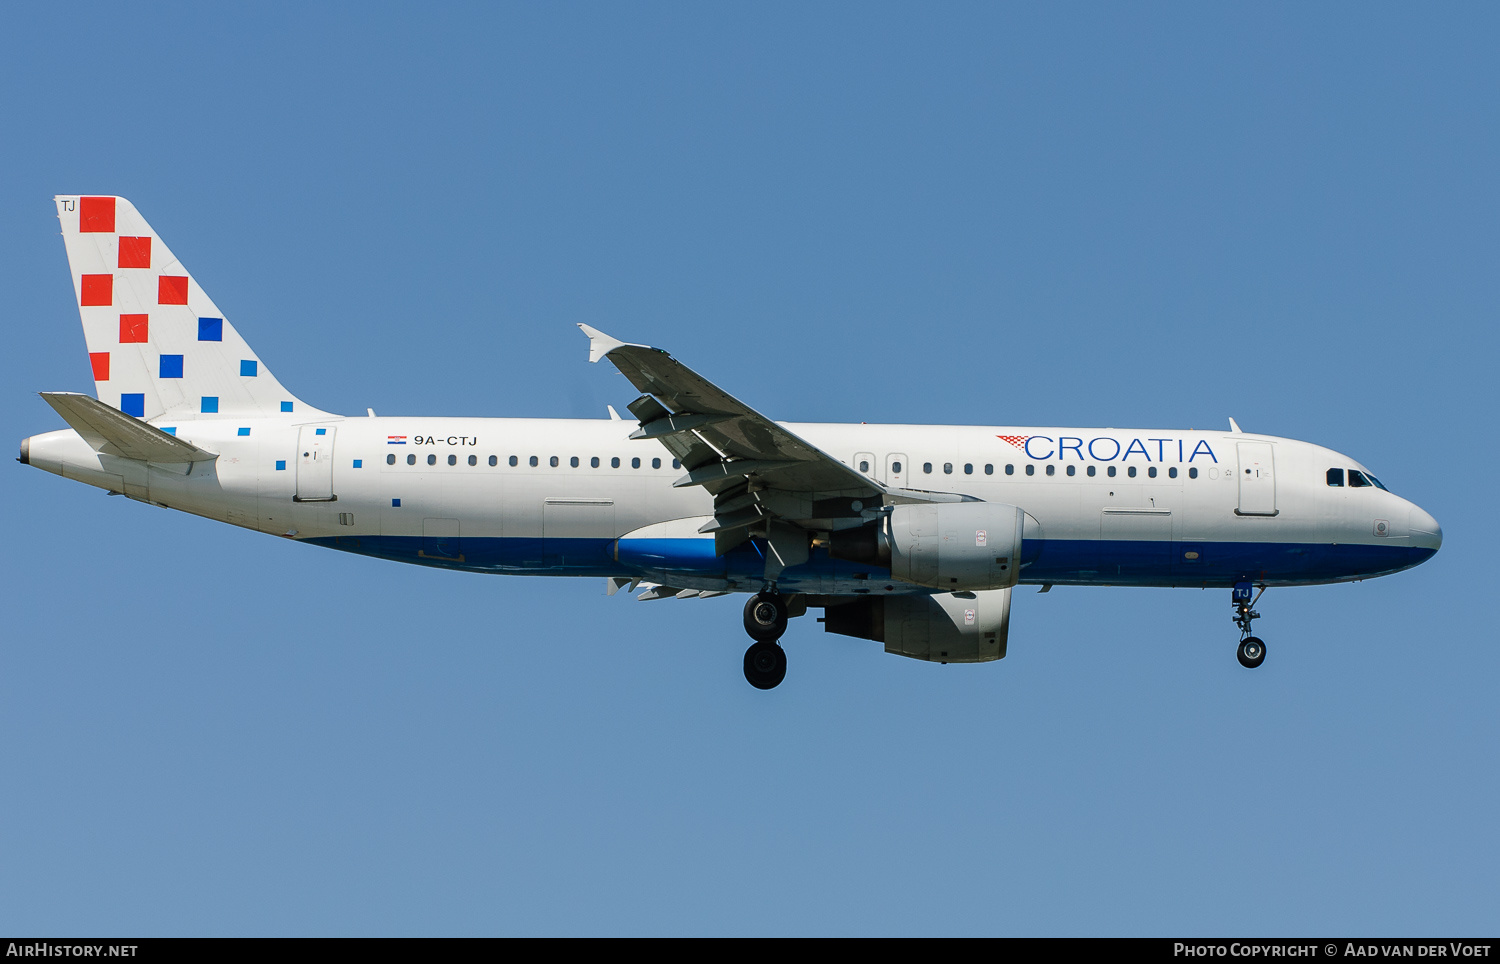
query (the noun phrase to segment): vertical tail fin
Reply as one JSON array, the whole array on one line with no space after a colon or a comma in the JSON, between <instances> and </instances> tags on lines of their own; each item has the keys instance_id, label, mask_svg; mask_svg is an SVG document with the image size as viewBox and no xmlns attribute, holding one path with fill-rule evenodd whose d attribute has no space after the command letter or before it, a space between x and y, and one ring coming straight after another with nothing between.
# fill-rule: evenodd
<instances>
[{"instance_id":1,"label":"vertical tail fin","mask_svg":"<svg viewBox=\"0 0 1500 964\"><path fill-rule=\"evenodd\" d=\"M56 196L56 203L95 380L96 397L126 413L143 419L314 412L285 390L127 199L104 196Z\"/></svg>"}]
</instances>

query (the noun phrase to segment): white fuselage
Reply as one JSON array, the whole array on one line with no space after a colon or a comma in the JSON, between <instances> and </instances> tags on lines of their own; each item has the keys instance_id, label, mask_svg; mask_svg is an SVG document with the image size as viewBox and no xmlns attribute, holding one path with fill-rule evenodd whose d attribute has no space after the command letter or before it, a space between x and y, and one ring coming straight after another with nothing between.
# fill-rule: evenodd
<instances>
[{"instance_id":1,"label":"white fuselage","mask_svg":"<svg viewBox=\"0 0 1500 964\"><path fill-rule=\"evenodd\" d=\"M48 471L160 505L301 541L427 565L514 574L660 576L622 562L621 550L640 529L712 516L712 499L697 486L673 487L685 473L657 442L628 439L636 423L616 420L393 417L154 420L183 439L219 455L216 461L158 465L98 453L70 429L32 437L22 459ZM1442 540L1436 521L1416 505L1380 488L1328 485L1328 469L1363 470L1359 463L1318 445L1266 436L1190 431L791 423L785 427L854 468L894 488L949 492L1020 507L1026 512L1023 583L1220 586L1249 581L1271 585L1338 582L1407 568L1431 556ZM890 579L815 555L783 578L787 589L838 593ZM754 566L684 562L673 583L704 589L754 589ZM671 538L703 545L693 524L671 530Z\"/></svg>"}]
</instances>

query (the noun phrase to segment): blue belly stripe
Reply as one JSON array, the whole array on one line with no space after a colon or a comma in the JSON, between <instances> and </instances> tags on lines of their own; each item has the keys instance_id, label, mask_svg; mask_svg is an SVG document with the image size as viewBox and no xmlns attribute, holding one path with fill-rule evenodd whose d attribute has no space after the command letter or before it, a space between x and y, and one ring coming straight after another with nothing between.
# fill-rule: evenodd
<instances>
[{"instance_id":1,"label":"blue belly stripe","mask_svg":"<svg viewBox=\"0 0 1500 964\"><path fill-rule=\"evenodd\" d=\"M1366 578L1410 568L1430 558L1436 550L1397 544L1365 545L1328 545L1293 543L1207 542L1190 543L1110 540L1049 540L1027 540L1021 584L1228 587L1245 580L1277 585L1311 585ZM591 576L635 576L645 571L708 578L739 578L754 581L763 570L763 556L753 544L745 544L723 557L713 556L712 539L631 540L617 559L614 539L472 538L433 540L417 536L354 535L301 540L317 545L396 561L466 571L524 575ZM806 564L786 570L779 581L785 591L856 591L843 587L882 584L890 579L888 570L831 559L816 550ZM1195 561L1184 558L1188 551L1199 553Z\"/></svg>"}]
</instances>

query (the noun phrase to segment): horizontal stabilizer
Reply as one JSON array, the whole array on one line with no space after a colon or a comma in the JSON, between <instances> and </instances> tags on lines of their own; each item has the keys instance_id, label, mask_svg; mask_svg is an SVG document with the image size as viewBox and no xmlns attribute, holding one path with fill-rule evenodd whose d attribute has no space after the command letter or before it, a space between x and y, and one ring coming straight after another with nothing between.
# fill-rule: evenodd
<instances>
[{"instance_id":1,"label":"horizontal stabilizer","mask_svg":"<svg viewBox=\"0 0 1500 964\"><path fill-rule=\"evenodd\" d=\"M88 395L59 392L39 393L89 445L99 452L144 461L162 463L182 463L214 460L219 456L179 439Z\"/></svg>"}]
</instances>

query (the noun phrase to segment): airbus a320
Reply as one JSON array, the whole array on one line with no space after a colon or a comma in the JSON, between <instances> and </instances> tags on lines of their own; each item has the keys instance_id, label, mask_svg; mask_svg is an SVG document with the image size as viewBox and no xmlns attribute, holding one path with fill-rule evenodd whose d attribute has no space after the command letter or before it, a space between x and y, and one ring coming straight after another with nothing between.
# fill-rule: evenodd
<instances>
[{"instance_id":1,"label":"airbus a320","mask_svg":"<svg viewBox=\"0 0 1500 964\"><path fill-rule=\"evenodd\" d=\"M987 662L1006 657L1013 590L1019 585L1228 588L1242 666L1261 666L1267 647L1251 630L1265 588L1339 583L1393 573L1423 563L1441 547L1442 531L1430 513L1390 491L1363 463L1320 445L1240 431L1144 430L1004 426L783 423L764 416L660 349L620 341L584 324L591 361L613 363L637 391L626 418L520 419L343 416L314 408L286 390L128 200L119 197L66 195L55 198L94 380L95 393L42 392L69 427L24 439L20 462L133 499L328 548L439 568L510 575L594 577L649 600L746 593L744 675L755 688L773 689L787 673L782 639L790 620L817 608L824 631L871 640L897 655L947 663Z\"/></svg>"}]
</instances>

